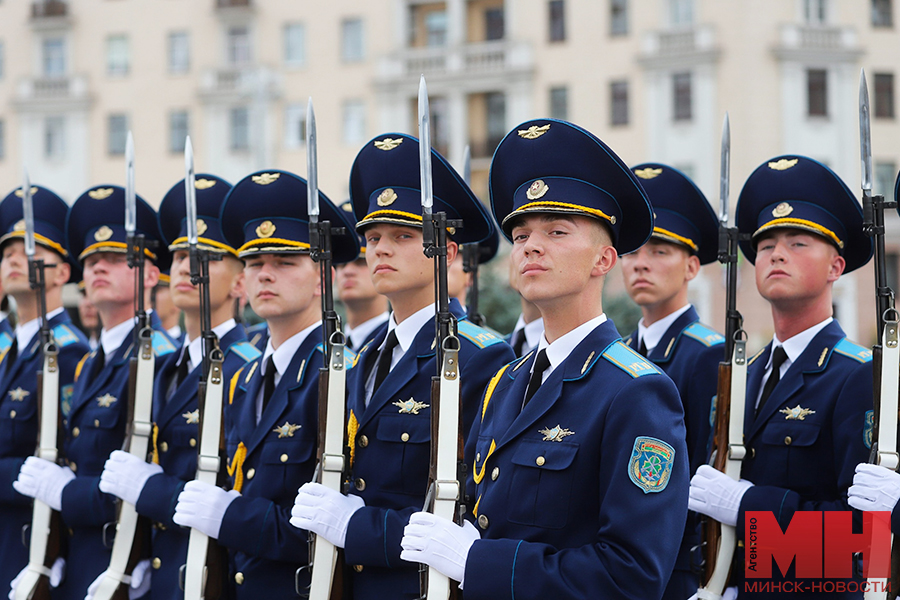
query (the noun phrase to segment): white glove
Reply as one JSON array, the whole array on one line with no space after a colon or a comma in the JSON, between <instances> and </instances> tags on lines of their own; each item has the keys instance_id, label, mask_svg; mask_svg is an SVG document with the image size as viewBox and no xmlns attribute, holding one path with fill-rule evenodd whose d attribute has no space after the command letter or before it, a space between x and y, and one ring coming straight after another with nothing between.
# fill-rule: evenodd
<instances>
[{"instance_id":1,"label":"white glove","mask_svg":"<svg viewBox=\"0 0 900 600\"><path fill-rule=\"evenodd\" d=\"M133 505L137 503L144 486L149 478L164 471L160 465L146 462L131 454L120 450L113 451L104 466L99 485L99 488L102 492L116 496Z\"/></svg>"},{"instance_id":2,"label":"white glove","mask_svg":"<svg viewBox=\"0 0 900 600\"><path fill-rule=\"evenodd\" d=\"M852 507L862 511L892 511L900 498L900 474L884 467L865 463L857 464L852 486L848 489L848 502Z\"/></svg>"},{"instance_id":3,"label":"white glove","mask_svg":"<svg viewBox=\"0 0 900 600\"><path fill-rule=\"evenodd\" d=\"M21 494L42 501L56 511L61 510L63 488L76 476L70 468L58 466L54 463L31 455L26 460L21 468L17 479L13 484L14 489Z\"/></svg>"},{"instance_id":4,"label":"white glove","mask_svg":"<svg viewBox=\"0 0 900 600\"><path fill-rule=\"evenodd\" d=\"M51 568L51 572L49 577L49 581L51 588L57 588L61 582L65 575L66 562L64 558L58 556ZM28 569L27 564L10 583L10 591L8 595L9 600L14 600L17 586Z\"/></svg>"},{"instance_id":5,"label":"white glove","mask_svg":"<svg viewBox=\"0 0 900 600\"><path fill-rule=\"evenodd\" d=\"M689 494L689 509L704 514L725 525L736 526L742 495L755 484L745 480L735 481L728 476L708 465L701 465L691 480Z\"/></svg>"},{"instance_id":6,"label":"white glove","mask_svg":"<svg viewBox=\"0 0 900 600\"><path fill-rule=\"evenodd\" d=\"M721 597L720 596L721 600L736 600L737 596L738 588L737 586L733 586L725 589ZM698 600L698 594L694 594L687 600Z\"/></svg>"},{"instance_id":7,"label":"white glove","mask_svg":"<svg viewBox=\"0 0 900 600\"><path fill-rule=\"evenodd\" d=\"M291 514L290 524L298 528L307 530L321 536L334 545L340 548L344 548L350 518L359 509L366 505L361 497L354 495L345 495L324 486L318 483L310 482L299 488Z\"/></svg>"},{"instance_id":8,"label":"white glove","mask_svg":"<svg viewBox=\"0 0 900 600\"><path fill-rule=\"evenodd\" d=\"M400 558L409 562L426 564L454 580L459 581L462 587L467 557L472 544L480 538L480 532L467 520L462 526L428 512L418 512L411 516L401 541L402 552Z\"/></svg>"},{"instance_id":9,"label":"white glove","mask_svg":"<svg viewBox=\"0 0 900 600\"><path fill-rule=\"evenodd\" d=\"M131 576L124 576L122 581L129 585L129 600L134 600L143 596L149 591L151 575L149 559L142 559L134 568ZM84 600L93 600L93 597L107 573L105 569L90 585Z\"/></svg>"},{"instance_id":10,"label":"white glove","mask_svg":"<svg viewBox=\"0 0 900 600\"><path fill-rule=\"evenodd\" d=\"M221 526L226 510L233 501L241 495L238 491L226 491L221 488L198 481L188 481L178 498L173 519L176 524L195 529L211 538L218 539Z\"/></svg>"}]
</instances>

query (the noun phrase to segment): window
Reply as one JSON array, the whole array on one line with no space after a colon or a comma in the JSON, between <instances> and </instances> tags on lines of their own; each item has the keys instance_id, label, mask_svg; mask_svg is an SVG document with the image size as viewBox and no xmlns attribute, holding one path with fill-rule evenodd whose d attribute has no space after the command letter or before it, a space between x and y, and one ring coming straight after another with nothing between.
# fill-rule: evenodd
<instances>
[{"instance_id":1,"label":"window","mask_svg":"<svg viewBox=\"0 0 900 600\"><path fill-rule=\"evenodd\" d=\"M823 25L827 23L827 0L804 0L804 18L806 23L810 25Z\"/></svg>"},{"instance_id":2,"label":"window","mask_svg":"<svg viewBox=\"0 0 900 600\"><path fill-rule=\"evenodd\" d=\"M487 113L487 140L489 149L492 154L497 145L501 142L508 130L506 123L506 103L505 94L501 92L493 92L485 94Z\"/></svg>"},{"instance_id":3,"label":"window","mask_svg":"<svg viewBox=\"0 0 900 600\"><path fill-rule=\"evenodd\" d=\"M46 117L44 124L44 156L48 159L59 159L63 158L65 150L65 121L63 117L59 116Z\"/></svg>"},{"instance_id":4,"label":"window","mask_svg":"<svg viewBox=\"0 0 900 600\"><path fill-rule=\"evenodd\" d=\"M505 35L505 24L504 11L502 7L494 7L485 10L485 41L502 40Z\"/></svg>"},{"instance_id":5,"label":"window","mask_svg":"<svg viewBox=\"0 0 900 600\"><path fill-rule=\"evenodd\" d=\"M108 153L113 156L125 154L126 143L128 131L128 120L126 115L122 114L112 114L108 116Z\"/></svg>"},{"instance_id":6,"label":"window","mask_svg":"<svg viewBox=\"0 0 900 600\"><path fill-rule=\"evenodd\" d=\"M0 118L0 160L5 159L5 121Z\"/></svg>"},{"instance_id":7,"label":"window","mask_svg":"<svg viewBox=\"0 0 900 600\"><path fill-rule=\"evenodd\" d=\"M107 74L111 76L123 76L128 74L130 61L129 40L126 35L115 35L107 37L106 50Z\"/></svg>"},{"instance_id":8,"label":"window","mask_svg":"<svg viewBox=\"0 0 900 600\"><path fill-rule=\"evenodd\" d=\"M288 23L284 29L284 59L286 64L293 66L300 66L304 64L305 60L305 26L301 23Z\"/></svg>"},{"instance_id":9,"label":"window","mask_svg":"<svg viewBox=\"0 0 900 600\"><path fill-rule=\"evenodd\" d=\"M827 106L827 71L823 69L807 69L808 116L815 117L819 116L824 117L828 115Z\"/></svg>"},{"instance_id":10,"label":"window","mask_svg":"<svg viewBox=\"0 0 900 600\"><path fill-rule=\"evenodd\" d=\"M251 53L249 28L245 26L236 26L229 29L227 35L227 57L228 63L232 66L244 66L250 63L252 59Z\"/></svg>"},{"instance_id":11,"label":"window","mask_svg":"<svg viewBox=\"0 0 900 600\"><path fill-rule=\"evenodd\" d=\"M895 179L897 172L897 168L895 162L879 162L874 164L874 186L873 193L882 195L886 198L892 197L895 183Z\"/></svg>"},{"instance_id":12,"label":"window","mask_svg":"<svg viewBox=\"0 0 900 600\"><path fill-rule=\"evenodd\" d=\"M65 42L63 38L55 37L53 38L45 38L42 43L42 57L43 75L46 77L64 77L66 73L66 61Z\"/></svg>"},{"instance_id":13,"label":"window","mask_svg":"<svg viewBox=\"0 0 900 600\"><path fill-rule=\"evenodd\" d=\"M871 13L872 25L874 27L893 27L893 13L892 0L872 0L872 9Z\"/></svg>"},{"instance_id":14,"label":"window","mask_svg":"<svg viewBox=\"0 0 900 600\"><path fill-rule=\"evenodd\" d=\"M168 35L168 71L173 74L186 73L190 67L190 38L188 32L173 32Z\"/></svg>"},{"instance_id":15,"label":"window","mask_svg":"<svg viewBox=\"0 0 900 600\"><path fill-rule=\"evenodd\" d=\"M564 0L551 0L548 4L549 16L549 42L556 42L564 41L566 37L564 14Z\"/></svg>"},{"instance_id":16,"label":"window","mask_svg":"<svg viewBox=\"0 0 900 600\"><path fill-rule=\"evenodd\" d=\"M246 107L235 107L230 110L230 148L234 151L245 151L250 149L250 121L249 109Z\"/></svg>"},{"instance_id":17,"label":"window","mask_svg":"<svg viewBox=\"0 0 900 600\"><path fill-rule=\"evenodd\" d=\"M895 118L894 99L894 74L876 73L874 77L875 81L875 91L874 102L875 106L874 113L877 118Z\"/></svg>"},{"instance_id":18,"label":"window","mask_svg":"<svg viewBox=\"0 0 900 600\"><path fill-rule=\"evenodd\" d=\"M615 36L627 35L628 31L628 23L627 0L610 0L610 35Z\"/></svg>"},{"instance_id":19,"label":"window","mask_svg":"<svg viewBox=\"0 0 900 600\"><path fill-rule=\"evenodd\" d=\"M693 25L694 21L694 13L693 0L669 0L669 22L672 27L687 27Z\"/></svg>"},{"instance_id":20,"label":"window","mask_svg":"<svg viewBox=\"0 0 900 600\"><path fill-rule=\"evenodd\" d=\"M564 120L568 119L568 98L567 87L561 86L563 87L555 87L550 89L550 109L549 113L551 118L554 118Z\"/></svg>"},{"instance_id":21,"label":"window","mask_svg":"<svg viewBox=\"0 0 900 600\"><path fill-rule=\"evenodd\" d=\"M678 73L673 75L673 119L676 121L688 121L692 119L692 81L690 72Z\"/></svg>"},{"instance_id":22,"label":"window","mask_svg":"<svg viewBox=\"0 0 900 600\"><path fill-rule=\"evenodd\" d=\"M353 145L366 141L366 122L365 105L364 101L355 99L344 101L342 112L343 130L342 135L344 144Z\"/></svg>"},{"instance_id":23,"label":"window","mask_svg":"<svg viewBox=\"0 0 900 600\"><path fill-rule=\"evenodd\" d=\"M610 91L611 101L610 99L611 114L610 121L613 126L627 125L629 122L629 112L628 81L620 80L622 81L613 81L610 85Z\"/></svg>"},{"instance_id":24,"label":"window","mask_svg":"<svg viewBox=\"0 0 900 600\"><path fill-rule=\"evenodd\" d=\"M342 23L342 59L347 62L355 62L364 60L364 41L363 20L356 18L351 19L345 19Z\"/></svg>"},{"instance_id":25,"label":"window","mask_svg":"<svg viewBox=\"0 0 900 600\"><path fill-rule=\"evenodd\" d=\"M298 103L296 104L291 104L286 107L284 131L285 131L285 138L284 143L286 148L293 149L300 148L305 144L306 134L306 117L307 105Z\"/></svg>"},{"instance_id":26,"label":"window","mask_svg":"<svg viewBox=\"0 0 900 600\"><path fill-rule=\"evenodd\" d=\"M185 146L185 141L189 133L189 115L187 111L183 110L177 110L169 112L169 150L173 153L183 153Z\"/></svg>"},{"instance_id":27,"label":"window","mask_svg":"<svg viewBox=\"0 0 900 600\"><path fill-rule=\"evenodd\" d=\"M445 46L447 42L447 34L448 22L446 10L428 12L424 17L425 30L426 34L426 46L433 47Z\"/></svg>"}]
</instances>

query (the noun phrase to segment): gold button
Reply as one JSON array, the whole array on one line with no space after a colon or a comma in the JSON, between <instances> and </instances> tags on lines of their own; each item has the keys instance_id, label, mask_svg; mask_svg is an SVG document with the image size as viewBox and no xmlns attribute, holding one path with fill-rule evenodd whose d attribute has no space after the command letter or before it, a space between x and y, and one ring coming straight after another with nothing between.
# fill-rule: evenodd
<instances>
[{"instance_id":1,"label":"gold button","mask_svg":"<svg viewBox=\"0 0 900 600\"><path fill-rule=\"evenodd\" d=\"M73 438L77 438L80 434L80 429L77 427L76 427L72 430L72 434Z\"/></svg>"},{"instance_id":2,"label":"gold button","mask_svg":"<svg viewBox=\"0 0 900 600\"><path fill-rule=\"evenodd\" d=\"M476 454L476 462L480 462L481 458L480 452Z\"/></svg>"},{"instance_id":3,"label":"gold button","mask_svg":"<svg viewBox=\"0 0 900 600\"><path fill-rule=\"evenodd\" d=\"M95 427L99 427L100 425L100 423L99 419L95 419L94 421L94 425Z\"/></svg>"},{"instance_id":4,"label":"gold button","mask_svg":"<svg viewBox=\"0 0 900 600\"><path fill-rule=\"evenodd\" d=\"M367 447L368 445L368 439L366 435L362 435L359 439L359 446L363 448Z\"/></svg>"},{"instance_id":5,"label":"gold button","mask_svg":"<svg viewBox=\"0 0 900 600\"><path fill-rule=\"evenodd\" d=\"M537 466L543 466L545 463L545 458L542 456L540 456L536 458L536 462Z\"/></svg>"},{"instance_id":6,"label":"gold button","mask_svg":"<svg viewBox=\"0 0 900 600\"><path fill-rule=\"evenodd\" d=\"M152 567L155 569L159 569L161 566L161 560L159 557L155 557L152 561Z\"/></svg>"},{"instance_id":7,"label":"gold button","mask_svg":"<svg viewBox=\"0 0 900 600\"><path fill-rule=\"evenodd\" d=\"M492 472L491 475L491 479L495 481L498 478L499 474L499 467L495 467Z\"/></svg>"},{"instance_id":8,"label":"gold button","mask_svg":"<svg viewBox=\"0 0 900 600\"><path fill-rule=\"evenodd\" d=\"M164 442L161 442L159 446L159 450L162 452L167 452L168 450L168 446L167 442L163 441Z\"/></svg>"},{"instance_id":9,"label":"gold button","mask_svg":"<svg viewBox=\"0 0 900 600\"><path fill-rule=\"evenodd\" d=\"M359 491L364 491L366 487L365 479L359 478L355 480L354 484L355 488Z\"/></svg>"},{"instance_id":10,"label":"gold button","mask_svg":"<svg viewBox=\"0 0 900 600\"><path fill-rule=\"evenodd\" d=\"M360 564L356 564L358 565L353 565L353 570L358 573L362 572L364 567Z\"/></svg>"},{"instance_id":11,"label":"gold button","mask_svg":"<svg viewBox=\"0 0 900 600\"><path fill-rule=\"evenodd\" d=\"M784 440L785 445L791 445L792 442L792 438L790 436L786 436Z\"/></svg>"},{"instance_id":12,"label":"gold button","mask_svg":"<svg viewBox=\"0 0 900 600\"><path fill-rule=\"evenodd\" d=\"M11 410L10 413L10 418L15 418L17 413L16 412L15 410Z\"/></svg>"},{"instance_id":13,"label":"gold button","mask_svg":"<svg viewBox=\"0 0 900 600\"><path fill-rule=\"evenodd\" d=\"M244 576L242 572L237 572L235 575L235 581L237 585L242 585L244 581Z\"/></svg>"},{"instance_id":14,"label":"gold button","mask_svg":"<svg viewBox=\"0 0 900 600\"><path fill-rule=\"evenodd\" d=\"M487 516L483 514L478 516L478 523L479 527L483 529L487 529L489 525L489 521Z\"/></svg>"},{"instance_id":15,"label":"gold button","mask_svg":"<svg viewBox=\"0 0 900 600\"><path fill-rule=\"evenodd\" d=\"M283 463L287 462L289 457L288 456L287 454L282 454L280 457L280 461Z\"/></svg>"},{"instance_id":16,"label":"gold button","mask_svg":"<svg viewBox=\"0 0 900 600\"><path fill-rule=\"evenodd\" d=\"M248 480L253 479L254 475L255 477L255 472L256 472L254 468L252 468L247 471L246 477Z\"/></svg>"},{"instance_id":17,"label":"gold button","mask_svg":"<svg viewBox=\"0 0 900 600\"><path fill-rule=\"evenodd\" d=\"M74 461L70 461L68 467L74 472L78 471L77 470L77 466L75 462Z\"/></svg>"},{"instance_id":18,"label":"gold button","mask_svg":"<svg viewBox=\"0 0 900 600\"><path fill-rule=\"evenodd\" d=\"M408 433L404 432L401 436L401 440L404 442L406 442L409 440L409 436L410 437Z\"/></svg>"},{"instance_id":19,"label":"gold button","mask_svg":"<svg viewBox=\"0 0 900 600\"><path fill-rule=\"evenodd\" d=\"M190 438L189 443L189 444L191 447L195 447L197 444L197 442L195 438Z\"/></svg>"}]
</instances>

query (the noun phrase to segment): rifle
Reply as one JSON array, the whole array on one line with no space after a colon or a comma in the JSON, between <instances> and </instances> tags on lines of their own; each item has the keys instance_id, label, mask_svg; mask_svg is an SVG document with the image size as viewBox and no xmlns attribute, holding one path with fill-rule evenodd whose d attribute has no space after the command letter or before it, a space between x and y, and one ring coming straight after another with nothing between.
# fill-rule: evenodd
<instances>
[{"instance_id":1,"label":"rifle","mask_svg":"<svg viewBox=\"0 0 900 600\"><path fill-rule=\"evenodd\" d=\"M316 122L312 99L308 101L306 134L307 150L307 194L311 258L319 264L322 290L323 344L324 365L319 370L319 393L317 447L317 464L313 480L329 488L344 493L344 483L347 479L346 467L350 463L345 453L345 420L346 374L344 360L345 340L339 317L334 309L332 275L332 235L343 235L347 229L332 226L329 221L319 221L320 210L317 177L317 145ZM312 570L308 596L312 600L338 599L342 597L343 553L327 540L310 533L309 565L299 568L295 575L296 592L301 596L300 575L306 569Z\"/></svg>"},{"instance_id":2,"label":"rifle","mask_svg":"<svg viewBox=\"0 0 900 600\"><path fill-rule=\"evenodd\" d=\"M894 306L893 292L887 283L884 232L884 209L897 208L897 202L887 201L880 195L872 196L872 161L869 101L864 68L860 74L859 95L859 111L863 224L864 233L875 241L874 259L876 291L876 319L878 339L873 347L874 405L874 424L871 450L869 462L896 471L900 462L897 450L898 376L900 369L900 345L898 341L898 313ZM899 554L895 545L897 540L892 536L891 569L890 587L885 578L869 578L864 600L882 600L888 597L889 588L891 598L897 598L898 591L900 564L896 564Z\"/></svg>"},{"instance_id":3,"label":"rifle","mask_svg":"<svg viewBox=\"0 0 900 600\"><path fill-rule=\"evenodd\" d=\"M196 192L192 145L189 135L185 143L185 191L187 236L189 245L191 281L199 290L203 356L201 374L198 389L199 438L196 480L215 486L224 485L224 472L220 467L226 460L222 423L223 403L223 366L224 356L211 324L209 260L221 260L223 256L198 247ZM227 550L212 539L196 529L191 529L186 564L182 566L181 577L186 600L215 600L225 595L228 572Z\"/></svg>"},{"instance_id":4,"label":"rifle","mask_svg":"<svg viewBox=\"0 0 900 600\"><path fill-rule=\"evenodd\" d=\"M25 253L28 258L30 287L35 291L40 317L40 330L43 365L42 371L37 373L38 419L40 425L36 455L40 458L54 462L58 461L60 444L59 381L58 349L47 321L45 269L54 267L35 257L34 215L30 181L26 170L23 185L23 210L25 225ZM61 553L62 537L61 515L39 500L35 499L30 534L28 569L15 590L14 600L50 600L49 570ZM26 536L23 528L23 541Z\"/></svg>"},{"instance_id":5,"label":"rifle","mask_svg":"<svg viewBox=\"0 0 900 600\"><path fill-rule=\"evenodd\" d=\"M726 266L727 291L726 298L725 358L719 366L716 405L716 418L713 442L713 466L735 480L740 479L742 461L746 454L746 448L743 443L744 413L747 368L746 335L742 327L742 317L736 308L736 293L738 262L738 243L740 239L738 228L728 226L730 163L730 124L727 112L724 121L721 147L719 252L718 260ZM724 525L707 518L703 544L705 548L704 577L705 584L698 591L698 599L713 600L721 597L727 584L737 543L736 527Z\"/></svg>"},{"instance_id":6,"label":"rifle","mask_svg":"<svg viewBox=\"0 0 900 600\"><path fill-rule=\"evenodd\" d=\"M463 438L460 403L460 383L458 365L459 340L456 334L457 324L455 317L450 313L447 274L447 227L462 228L462 220L448 220L445 212L433 213L432 165L429 104L425 79L422 75L419 88L418 102L420 177L423 214L423 243L425 256L434 259L436 352L438 375L432 377L431 402L431 449L428 487L424 510L452 521L459 523L465 510L461 492L464 488L465 466L463 458ZM458 594L458 586L451 585L449 578L433 568L420 567L420 587L423 599L445 600Z\"/></svg>"},{"instance_id":7,"label":"rifle","mask_svg":"<svg viewBox=\"0 0 900 600\"><path fill-rule=\"evenodd\" d=\"M137 212L134 179L134 148L132 135L129 130L126 146L126 183L125 222L128 266L134 271L135 312L134 347L137 351L130 359L128 418L123 449L142 460L147 460L152 427L151 412L155 359L152 342L153 333L144 304L144 273L145 249L151 244L144 235L136 233ZM150 539L150 520L137 514L135 505L122 501L119 508L109 567L94 595L94 600L127 600L131 574L142 557L146 545ZM104 544L106 540L109 523L104 528Z\"/></svg>"}]
</instances>

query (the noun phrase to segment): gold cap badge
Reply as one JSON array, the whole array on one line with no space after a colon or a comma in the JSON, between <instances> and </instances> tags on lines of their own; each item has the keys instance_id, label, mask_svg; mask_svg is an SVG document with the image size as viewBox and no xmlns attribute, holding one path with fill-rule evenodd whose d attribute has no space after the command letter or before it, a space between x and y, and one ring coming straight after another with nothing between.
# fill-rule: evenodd
<instances>
[{"instance_id":1,"label":"gold cap badge","mask_svg":"<svg viewBox=\"0 0 900 600\"><path fill-rule=\"evenodd\" d=\"M103 242L108 240L112 237L113 233L112 229L105 225L103 225L94 233L94 237L95 241L99 242Z\"/></svg>"},{"instance_id":2,"label":"gold cap badge","mask_svg":"<svg viewBox=\"0 0 900 600\"><path fill-rule=\"evenodd\" d=\"M657 169L650 167L642 169L634 170L635 175L642 179L646 179L647 180L652 179L660 175L663 171L661 168Z\"/></svg>"},{"instance_id":3,"label":"gold cap badge","mask_svg":"<svg viewBox=\"0 0 900 600\"><path fill-rule=\"evenodd\" d=\"M542 180L538 179L532 183L526 192L527 199L532 200L537 200L544 196L549 191L549 186Z\"/></svg>"},{"instance_id":4,"label":"gold cap badge","mask_svg":"<svg viewBox=\"0 0 900 600\"><path fill-rule=\"evenodd\" d=\"M255 230L259 238L267 238L272 236L277 228L271 221L267 220L261 223Z\"/></svg>"},{"instance_id":5,"label":"gold cap badge","mask_svg":"<svg viewBox=\"0 0 900 600\"><path fill-rule=\"evenodd\" d=\"M202 219L197 219L197 235L201 235L207 231L208 227L204 220Z\"/></svg>"},{"instance_id":6,"label":"gold cap badge","mask_svg":"<svg viewBox=\"0 0 900 600\"><path fill-rule=\"evenodd\" d=\"M768 162L768 167L771 169L781 171L786 170L794 166L798 163L798 159L781 159L774 162Z\"/></svg>"},{"instance_id":7,"label":"gold cap badge","mask_svg":"<svg viewBox=\"0 0 900 600\"><path fill-rule=\"evenodd\" d=\"M352 213L353 212L353 208L352 203L348 202L345 202L345 203L341 205L341 207L344 211Z\"/></svg>"},{"instance_id":8,"label":"gold cap badge","mask_svg":"<svg viewBox=\"0 0 900 600\"><path fill-rule=\"evenodd\" d=\"M517 132L520 137L531 140L538 138L547 132L550 127L549 123L545 125L540 127L535 125L530 126L527 130L518 130Z\"/></svg>"},{"instance_id":9,"label":"gold cap badge","mask_svg":"<svg viewBox=\"0 0 900 600\"><path fill-rule=\"evenodd\" d=\"M13 229L15 231L25 231L26 228L24 219L20 219L22 220L17 221L14 226Z\"/></svg>"},{"instance_id":10,"label":"gold cap badge","mask_svg":"<svg viewBox=\"0 0 900 600\"><path fill-rule=\"evenodd\" d=\"M389 206L395 202L398 197L392 188L385 188L379 195L376 200L377 205L383 207Z\"/></svg>"},{"instance_id":11,"label":"gold cap badge","mask_svg":"<svg viewBox=\"0 0 900 600\"><path fill-rule=\"evenodd\" d=\"M399 146L403 142L403 138L386 138L383 140L375 140L374 143L375 147L381 150L385 151L389 151Z\"/></svg>"},{"instance_id":12,"label":"gold cap badge","mask_svg":"<svg viewBox=\"0 0 900 600\"><path fill-rule=\"evenodd\" d=\"M199 190L205 190L211 188L216 185L217 181L213 180L203 178L195 180L195 188Z\"/></svg>"},{"instance_id":13,"label":"gold cap badge","mask_svg":"<svg viewBox=\"0 0 900 600\"><path fill-rule=\"evenodd\" d=\"M113 188L98 188L88 192L89 197L96 200L101 200L105 199L109 197L113 194L114 190Z\"/></svg>"},{"instance_id":14,"label":"gold cap badge","mask_svg":"<svg viewBox=\"0 0 900 600\"><path fill-rule=\"evenodd\" d=\"M774 217L779 218L785 217L791 213L794 209L786 202L781 202L773 209L772 214Z\"/></svg>"},{"instance_id":15,"label":"gold cap badge","mask_svg":"<svg viewBox=\"0 0 900 600\"><path fill-rule=\"evenodd\" d=\"M23 190L20 188L15 191L15 195L18 197L23 198L24 194ZM38 188L34 186L30 187L30 192L32 196L38 192Z\"/></svg>"},{"instance_id":16,"label":"gold cap badge","mask_svg":"<svg viewBox=\"0 0 900 600\"><path fill-rule=\"evenodd\" d=\"M275 181L280 177L280 173L263 173L259 175L255 175L251 178L253 182L259 185L268 185Z\"/></svg>"}]
</instances>

